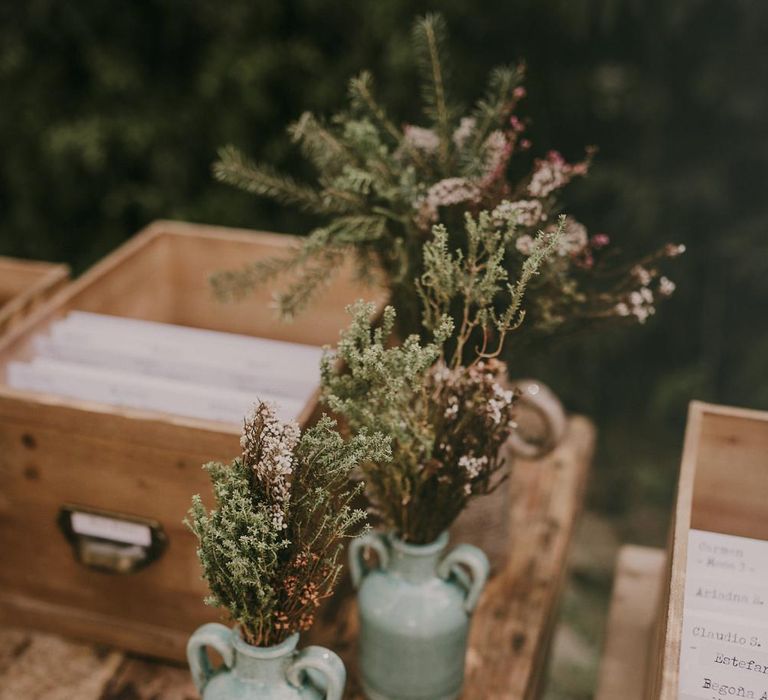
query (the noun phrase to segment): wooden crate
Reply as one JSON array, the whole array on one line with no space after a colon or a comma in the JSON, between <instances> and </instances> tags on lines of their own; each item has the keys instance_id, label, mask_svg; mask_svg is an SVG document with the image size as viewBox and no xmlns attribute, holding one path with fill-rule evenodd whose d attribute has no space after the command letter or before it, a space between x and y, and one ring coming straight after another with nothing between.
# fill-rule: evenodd
<instances>
[{"instance_id":1,"label":"wooden crate","mask_svg":"<svg viewBox=\"0 0 768 700\"><path fill-rule=\"evenodd\" d=\"M541 696L544 684L547 655L567 569L568 553L582 501L594 445L594 428L585 418L572 417L563 443L542 461L519 461L510 478L512 528L509 560L503 572L488 584L473 619L466 662L466 682L462 700L532 700ZM0 700L23 698L47 700L75 697L79 700L191 700L198 698L186 668L153 662L46 635L0 626ZM302 638L301 646L319 642L341 653L348 668L348 682L344 700L361 700L355 655L357 620L349 589L343 590L324 608L315 628Z\"/></svg>"},{"instance_id":2,"label":"wooden crate","mask_svg":"<svg viewBox=\"0 0 768 700\"><path fill-rule=\"evenodd\" d=\"M269 291L262 290L243 304L223 305L212 299L207 280L210 273L287 251L293 240L285 236L162 221L154 223L20 323L0 343L0 551L4 552L0 575L0 621L63 633L163 657L182 659L188 635L202 622L218 618L218 613L202 605L206 591L195 552L195 540L182 523L194 493L209 494L209 482L200 465L213 459L229 460L239 452L239 426L87 402L11 389L3 382L8 361L29 357L30 338L73 309L194 326L316 345L334 343L349 320L344 306L362 297L381 297L381 293L361 287L349 268L342 269L330 283L318 304L300 321L289 325L276 320ZM106 574L78 563L56 520L66 503L152 520L162 529L168 545L160 558L143 570L127 575ZM301 413L300 422L306 423L316 410L317 392Z\"/></svg>"},{"instance_id":3,"label":"wooden crate","mask_svg":"<svg viewBox=\"0 0 768 700\"><path fill-rule=\"evenodd\" d=\"M688 537L691 528L757 539L768 539L768 413L693 402L690 407L669 548L668 564L662 593L661 606L651 659L651 672L646 695L648 699L673 700L677 698L678 688Z\"/></svg>"},{"instance_id":4,"label":"wooden crate","mask_svg":"<svg viewBox=\"0 0 768 700\"><path fill-rule=\"evenodd\" d=\"M34 308L66 284L69 277L69 269L66 265L17 259L0 256L0 337Z\"/></svg>"},{"instance_id":5,"label":"wooden crate","mask_svg":"<svg viewBox=\"0 0 768 700\"><path fill-rule=\"evenodd\" d=\"M620 549L615 570L613 590L596 695L594 700L642 700L646 697L657 612L666 569L666 554L665 550L626 544Z\"/></svg>"}]
</instances>

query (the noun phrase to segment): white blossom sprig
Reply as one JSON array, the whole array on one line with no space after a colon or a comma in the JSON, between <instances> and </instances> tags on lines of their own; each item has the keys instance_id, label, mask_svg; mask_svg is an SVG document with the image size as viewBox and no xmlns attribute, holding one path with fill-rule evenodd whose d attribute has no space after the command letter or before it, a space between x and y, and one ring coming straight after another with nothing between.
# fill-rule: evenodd
<instances>
[{"instance_id":1,"label":"white blossom sprig","mask_svg":"<svg viewBox=\"0 0 768 700\"><path fill-rule=\"evenodd\" d=\"M350 475L363 461L389 459L388 440L381 434L363 430L346 442L338 433L335 422L326 416L302 434L295 423L279 421L273 405L259 402L245 418L241 440L242 454L228 465L214 462L204 466L211 478L216 507L208 511L199 495L194 497L186 523L199 539L198 555L211 593L206 603L224 608L239 626L248 642L262 647L278 644L293 633L310 629L321 603L335 588L341 568L339 558L343 540L357 535L366 528L366 513L355 505L363 486L350 483Z\"/></svg>"}]
</instances>

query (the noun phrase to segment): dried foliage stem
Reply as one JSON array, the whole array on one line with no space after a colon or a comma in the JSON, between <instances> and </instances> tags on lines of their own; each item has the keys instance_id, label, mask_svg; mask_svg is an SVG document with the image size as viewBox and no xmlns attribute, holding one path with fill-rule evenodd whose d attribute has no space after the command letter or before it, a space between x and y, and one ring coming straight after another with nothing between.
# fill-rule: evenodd
<instances>
[{"instance_id":1,"label":"dried foliage stem","mask_svg":"<svg viewBox=\"0 0 768 700\"><path fill-rule=\"evenodd\" d=\"M489 493L503 477L499 449L515 426L513 419L514 394L500 383L506 367L496 359L508 332L515 329L522 319L521 305L526 286L558 245L566 222L563 217L555 231L539 234L517 280L512 284L503 263L504 238L514 233L517 217L495 218L491 212L481 212L477 218L466 215L467 250L449 249L447 228L439 224L432 228L432 238L425 245L425 270L417 285L424 312L422 322L432 335L432 341L424 344L415 333L398 345L391 342L396 319L394 307L386 307L380 327L371 327L372 305L361 302L351 308L352 324L342 335L336 352L325 355L322 365L323 398L331 409L344 416L354 431L379 426L392 440L392 458L386 461L367 461L363 468L373 509L382 522L410 543L429 543L451 524L473 495ZM498 345L490 352L477 354L467 365L463 361L468 344L480 333L485 347L493 334ZM454 323L451 311L457 304L462 308L459 326Z\"/></svg>"},{"instance_id":2,"label":"dried foliage stem","mask_svg":"<svg viewBox=\"0 0 768 700\"><path fill-rule=\"evenodd\" d=\"M386 460L390 452L385 437L364 430L346 443L336 431L334 422L326 416L302 435L296 423L280 423L272 406L260 402L244 422L241 456L228 465L213 462L205 466L210 475L217 507L208 511L199 495L195 496L186 522L199 541L198 553L211 593L206 602L226 609L231 619L238 624L246 641L257 646L273 646L292 634L310 629L321 601L332 594L342 567L338 561L344 539L359 535L365 528L365 513L353 506L363 486L350 484L349 476L364 460Z\"/></svg>"}]
</instances>

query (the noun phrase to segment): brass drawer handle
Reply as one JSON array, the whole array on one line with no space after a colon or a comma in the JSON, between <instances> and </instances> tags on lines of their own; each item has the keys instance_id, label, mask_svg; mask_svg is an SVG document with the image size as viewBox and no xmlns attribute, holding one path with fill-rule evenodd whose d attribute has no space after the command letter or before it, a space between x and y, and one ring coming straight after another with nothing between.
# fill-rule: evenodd
<instances>
[{"instance_id":1,"label":"brass drawer handle","mask_svg":"<svg viewBox=\"0 0 768 700\"><path fill-rule=\"evenodd\" d=\"M89 568L103 572L117 574L130 574L145 568L161 556L167 544L167 538L159 522L149 519L126 515L83 506L67 504L60 509L58 519L59 527L71 545L76 561Z\"/></svg>"}]
</instances>

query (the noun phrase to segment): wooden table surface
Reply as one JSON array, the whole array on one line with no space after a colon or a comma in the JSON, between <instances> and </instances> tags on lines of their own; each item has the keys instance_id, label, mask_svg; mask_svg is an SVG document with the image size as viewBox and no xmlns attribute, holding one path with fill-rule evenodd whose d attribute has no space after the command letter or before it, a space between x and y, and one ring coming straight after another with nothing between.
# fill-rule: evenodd
<instances>
[{"instance_id":1,"label":"wooden table surface","mask_svg":"<svg viewBox=\"0 0 768 700\"><path fill-rule=\"evenodd\" d=\"M586 418L572 416L565 440L550 456L538 462L518 461L511 477L512 509L512 531L511 552L507 567L490 581L474 616L467 659L464 700L527 700L539 696L546 670L546 661L560 597L567 575L568 550L581 507L594 444L594 428ZM72 640L25 630L0 627L0 700L192 700L198 697L185 669ZM349 678L346 698L360 700L354 656L356 621L353 597L342 595L328 607L316 628L302 639L303 643L322 643L336 650L347 663Z\"/></svg>"},{"instance_id":2,"label":"wooden table surface","mask_svg":"<svg viewBox=\"0 0 768 700\"><path fill-rule=\"evenodd\" d=\"M642 700L647 697L652 645L652 639L658 617L658 610L666 568L667 554L665 550L631 545L625 545L620 549L615 570L614 583L603 654L600 671L596 700Z\"/></svg>"}]
</instances>

